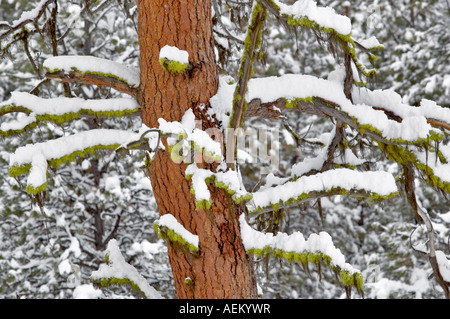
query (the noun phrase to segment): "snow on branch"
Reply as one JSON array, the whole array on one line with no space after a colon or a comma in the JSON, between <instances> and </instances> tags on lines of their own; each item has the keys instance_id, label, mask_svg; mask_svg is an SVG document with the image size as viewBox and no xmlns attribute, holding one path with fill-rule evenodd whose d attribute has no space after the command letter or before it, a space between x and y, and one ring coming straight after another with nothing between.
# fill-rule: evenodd
<instances>
[{"instance_id":1,"label":"snow on branch","mask_svg":"<svg viewBox=\"0 0 450 319\"><path fill-rule=\"evenodd\" d=\"M11 98L7 101L0 103L0 116L7 113L22 112L28 115L24 117L20 117L16 120L2 123L0 127L0 135L5 136L21 133L27 129L35 127L40 122L51 122L61 124L79 118L80 116L89 117L119 117L127 115L136 114L140 113L140 107L136 100L131 98L117 98L98 100L87 100L79 98L71 98L61 97L49 99L44 99L28 93L22 92L12 92Z\"/></svg>"},{"instance_id":2,"label":"snow on branch","mask_svg":"<svg viewBox=\"0 0 450 319\"><path fill-rule=\"evenodd\" d=\"M100 287L107 287L115 285L131 285L132 289L139 292L146 299L163 299L159 292L149 285L145 279L138 272L136 268L126 262L120 251L120 249L116 240L112 238L108 243L105 255L106 264L102 264L97 271L92 272L90 279L94 284Z\"/></svg>"},{"instance_id":3,"label":"snow on branch","mask_svg":"<svg viewBox=\"0 0 450 319\"><path fill-rule=\"evenodd\" d=\"M450 145L442 145L438 148L431 145L427 145L426 148L419 149L411 146L405 146L382 144L380 142L379 146L389 157L391 159L402 165L406 165L412 163L421 174L423 179L427 181L429 184L442 191L450 194Z\"/></svg>"},{"instance_id":4,"label":"snow on branch","mask_svg":"<svg viewBox=\"0 0 450 319\"><path fill-rule=\"evenodd\" d=\"M162 118L158 119L159 127L162 137L167 137L167 141L172 160L177 163L186 162L188 163L192 161L193 151L201 153L207 162L219 162L223 160L222 147L220 143L213 140L208 132L196 127L197 123L192 109L188 109L183 116L181 121L176 121L168 122Z\"/></svg>"},{"instance_id":5,"label":"snow on branch","mask_svg":"<svg viewBox=\"0 0 450 319\"><path fill-rule=\"evenodd\" d=\"M104 86L112 88L120 92L136 97L140 81L140 76L138 71L131 68L120 63L91 56L57 56L46 59L43 65L46 72L45 77L63 82L80 82L84 84L90 84L100 86Z\"/></svg>"},{"instance_id":6,"label":"snow on branch","mask_svg":"<svg viewBox=\"0 0 450 319\"><path fill-rule=\"evenodd\" d=\"M252 196L243 187L238 174L236 171L230 169L225 172L217 172L215 173L206 169L201 169L197 167L196 162L188 165L185 172L186 179L190 179L192 183L190 192L196 197L196 210L203 210L211 208L211 199L207 184L212 183L215 187L224 189L232 198L238 204L244 201L250 200Z\"/></svg>"},{"instance_id":7,"label":"snow on branch","mask_svg":"<svg viewBox=\"0 0 450 319\"><path fill-rule=\"evenodd\" d=\"M245 214L241 214L240 219L240 226L243 243L245 249L248 254L253 254L257 257L271 256L285 259L290 262L300 262L306 270L308 267L308 263L316 264L320 275L321 263L324 263L334 271L336 275L340 275L340 280L347 288L356 287L361 294L363 290L363 278L361 272L345 262L345 258L341 251L335 247L331 237L328 233L324 232L317 234L311 234L306 241L302 233L298 232L289 235L285 233L280 232L275 235L272 233L263 233L255 230L247 223Z\"/></svg>"},{"instance_id":8,"label":"snow on branch","mask_svg":"<svg viewBox=\"0 0 450 319\"><path fill-rule=\"evenodd\" d=\"M184 228L184 226L180 224L174 216L170 214L165 214L158 219L154 224L155 233L157 233L159 237L181 245L191 252L196 253L199 251L199 240L198 236L193 234Z\"/></svg>"},{"instance_id":9,"label":"snow on branch","mask_svg":"<svg viewBox=\"0 0 450 319\"><path fill-rule=\"evenodd\" d=\"M31 144L18 148L10 157L10 174L13 178L23 174L29 173L27 181L27 193L36 194L45 190L46 188L47 165L57 168L62 164L75 160L77 156L83 157L98 150L107 149L115 150L119 147L132 141L140 139L140 134L128 131L121 130L93 129L93 130L82 132L41 143Z\"/></svg>"},{"instance_id":10,"label":"snow on branch","mask_svg":"<svg viewBox=\"0 0 450 319\"><path fill-rule=\"evenodd\" d=\"M163 68L171 73L176 74L180 74L184 72L188 68L189 64L189 54L186 50L181 50L174 46L165 45L160 51L159 60L160 63Z\"/></svg>"},{"instance_id":11,"label":"snow on branch","mask_svg":"<svg viewBox=\"0 0 450 319\"><path fill-rule=\"evenodd\" d=\"M283 207L287 207L292 206L307 200L316 199L322 197L328 197L334 195L344 195L362 197L369 197L374 200L387 199L398 195L398 190L393 176L389 173L382 171L373 171L361 172L345 168L340 168L323 172L308 176L303 176L297 179L290 180L280 185L273 187L264 188L256 192L252 193L253 197L249 204L249 211L253 213L268 210L277 210Z\"/></svg>"},{"instance_id":12,"label":"snow on branch","mask_svg":"<svg viewBox=\"0 0 450 319\"><path fill-rule=\"evenodd\" d=\"M278 0L272 0L273 5L281 15L287 16L293 23L309 25L310 24L315 24L320 28L333 30L338 33L345 36L351 34L352 28L350 19L346 16L336 13L335 10L329 7L318 7L315 1L309 0L302 0L294 2L292 5L287 5Z\"/></svg>"},{"instance_id":13,"label":"snow on branch","mask_svg":"<svg viewBox=\"0 0 450 319\"><path fill-rule=\"evenodd\" d=\"M49 5L56 2L56 0L41 0L31 11L23 12L19 18L11 23L4 21L0 21L0 29L6 29L6 31L0 31L0 40L3 39L12 33L17 30L21 30L26 24L34 22L42 16Z\"/></svg>"},{"instance_id":14,"label":"snow on branch","mask_svg":"<svg viewBox=\"0 0 450 319\"><path fill-rule=\"evenodd\" d=\"M359 97L355 98L355 104L346 98L341 81L327 80L307 75L298 75L289 74L279 77L271 77L252 79L249 83L249 91L246 97L249 102L250 113L255 113L252 108L274 105L279 108L298 108L310 113L334 118L362 133L363 133L380 142L392 144L411 144L423 142L429 140L438 141L443 138L442 133L432 127L430 118L437 118L444 122L450 113L450 111L437 105L425 102L427 106L418 110L410 105L402 104L402 113L395 117L387 111L394 110L399 105L396 93L390 90L377 91L373 94L361 92L371 92L366 89L354 89L354 92L359 93ZM386 111L377 106L366 105L376 97L379 101L383 97L384 105L391 105L386 107Z\"/></svg>"},{"instance_id":15,"label":"snow on branch","mask_svg":"<svg viewBox=\"0 0 450 319\"><path fill-rule=\"evenodd\" d=\"M376 71L367 67L357 58L356 47L362 47L362 45L354 41L351 34L352 30L351 21L349 17L336 13L331 7L318 7L316 2L312 0L303 0L297 1L290 5L285 4L278 0L261 0L261 3L280 19L284 20L289 26L313 29L319 37L322 32L331 36L326 40L335 42L338 46L332 45L332 53L334 54L336 49L340 48L345 54L349 54L359 72L369 78L373 77ZM369 58L370 63L376 58L371 52ZM370 49L364 48L365 54ZM380 46L374 46L371 48L380 48Z\"/></svg>"}]
</instances>

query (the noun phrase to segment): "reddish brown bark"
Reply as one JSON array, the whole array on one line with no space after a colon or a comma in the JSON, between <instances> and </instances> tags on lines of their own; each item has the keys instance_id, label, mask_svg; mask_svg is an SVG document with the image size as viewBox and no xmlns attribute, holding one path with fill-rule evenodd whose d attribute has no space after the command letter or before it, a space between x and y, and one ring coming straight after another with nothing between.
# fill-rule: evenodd
<instances>
[{"instance_id":1,"label":"reddish brown bark","mask_svg":"<svg viewBox=\"0 0 450 319\"><path fill-rule=\"evenodd\" d=\"M163 118L168 121L179 121L187 109L192 108L197 118L201 120L204 129L212 127L217 124L206 120L204 109L195 107L202 104L208 107L210 98L218 91L218 75L215 61L211 20L211 2L203 0L140 0L138 3L141 81L138 98L142 111L143 122L150 127L158 127L158 118ZM212 209L196 211L194 196L190 194L190 181L186 180L184 173L186 165L174 163L170 158L169 152L159 151L155 157L149 170L155 197L161 215L171 213L189 231L199 236L200 253L196 256L171 243L168 243L170 264L172 268L176 291L179 298L256 298L256 285L253 262L246 255L241 239L239 227L239 216L245 208L237 205L221 190L210 186ZM170 45L189 52L189 59L195 69L180 75L172 75L159 65L159 49L166 45ZM185 284L186 277L192 278L192 284Z\"/></svg>"}]
</instances>

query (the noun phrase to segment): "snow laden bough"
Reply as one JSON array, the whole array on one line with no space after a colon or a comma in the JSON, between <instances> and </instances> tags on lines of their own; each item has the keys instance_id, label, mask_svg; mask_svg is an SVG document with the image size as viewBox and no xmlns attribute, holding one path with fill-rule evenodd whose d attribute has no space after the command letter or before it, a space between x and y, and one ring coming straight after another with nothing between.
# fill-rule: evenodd
<instances>
[{"instance_id":1,"label":"snow laden bough","mask_svg":"<svg viewBox=\"0 0 450 319\"><path fill-rule=\"evenodd\" d=\"M398 195L398 190L393 175L383 171L377 171L361 172L345 168L339 168L308 176L302 176L297 179L288 181L275 186L264 188L256 192L252 193L252 200L249 205L252 213L268 210L278 210L281 208L295 205L315 197L338 195L343 195L361 197L368 197L373 200L384 200Z\"/></svg>"},{"instance_id":2,"label":"snow laden bough","mask_svg":"<svg viewBox=\"0 0 450 319\"><path fill-rule=\"evenodd\" d=\"M166 214L161 216L158 220L154 222L154 227L155 233L157 233L159 237L171 242L176 243L180 245L187 250L195 254L199 252L199 241L198 236L191 233L182 226L176 219L172 214Z\"/></svg>"},{"instance_id":3,"label":"snow laden bough","mask_svg":"<svg viewBox=\"0 0 450 319\"><path fill-rule=\"evenodd\" d=\"M136 70L123 64L113 61L92 56L55 56L45 60L43 66L46 72L45 76L54 80L70 82L83 82L98 85L107 78L109 81L109 86L115 86L114 88L125 93L129 93L130 88L138 89L140 81L139 72Z\"/></svg>"},{"instance_id":4,"label":"snow laden bough","mask_svg":"<svg viewBox=\"0 0 450 319\"><path fill-rule=\"evenodd\" d=\"M363 294L363 278L361 272L345 262L345 258L338 248L335 247L329 234L325 232L317 234L313 234L306 240L301 232L296 232L290 235L281 232L276 235L269 233L265 233L254 230L247 222L245 214L241 214L239 221L243 244L247 254L251 254L258 258L269 256L284 259L291 263L301 263L305 270L309 271L309 263L316 266L320 276L322 265L325 265L331 269L339 280L346 288L348 294L353 286L359 293ZM166 214L154 223L155 232L162 238L180 246L195 255L201 249L198 236L193 234L184 228L172 214Z\"/></svg>"},{"instance_id":5,"label":"snow laden bough","mask_svg":"<svg viewBox=\"0 0 450 319\"><path fill-rule=\"evenodd\" d=\"M324 232L317 234L311 234L306 241L302 233L296 232L290 235L280 232L275 235L271 233L263 233L255 230L247 223L245 214L240 215L240 226L243 243L247 253L252 254L259 258L261 257L270 256L284 259L291 263L301 263L305 270L308 270L308 264L312 264L316 265L320 276L321 274L321 265L324 264L330 268L340 280L346 288L348 294L353 286L363 295L363 277L360 271L354 268L349 264L345 262L345 258L341 252L334 245L331 237L328 233Z\"/></svg>"},{"instance_id":6,"label":"snow laden bough","mask_svg":"<svg viewBox=\"0 0 450 319\"><path fill-rule=\"evenodd\" d=\"M31 144L18 148L10 157L10 167L9 172L12 177L17 177L23 174L28 174L27 183L27 192L31 194L36 194L45 190L47 185L47 167L50 166L56 168L65 163L73 161L78 157L83 157L96 151L107 149L114 150L132 141L140 139L141 134L133 132L121 130L105 129L93 129L93 130L81 132L74 135L62 137L54 140L50 140L42 143Z\"/></svg>"},{"instance_id":7,"label":"snow laden bough","mask_svg":"<svg viewBox=\"0 0 450 319\"><path fill-rule=\"evenodd\" d=\"M140 108L135 99L129 98L117 98L97 100L87 100L79 98L70 98L62 97L47 99L41 98L25 92L12 92L10 99L0 104L0 116L10 113L21 113L16 120L14 120L2 123L0 127L0 134L4 137L22 133L37 126L40 123L44 123L48 122L60 125L72 121L81 117L93 117L97 118L110 117L121 117L140 113Z\"/></svg>"},{"instance_id":8,"label":"snow laden bough","mask_svg":"<svg viewBox=\"0 0 450 319\"><path fill-rule=\"evenodd\" d=\"M144 299L162 299L161 294L148 284L145 278L141 276L135 268L126 262L120 251L120 249L116 240L112 238L108 243L105 253L105 258L106 264L102 264L97 271L92 272L90 279L92 283L100 287L106 287L122 285L127 285L131 286L132 290L138 292Z\"/></svg>"}]
</instances>

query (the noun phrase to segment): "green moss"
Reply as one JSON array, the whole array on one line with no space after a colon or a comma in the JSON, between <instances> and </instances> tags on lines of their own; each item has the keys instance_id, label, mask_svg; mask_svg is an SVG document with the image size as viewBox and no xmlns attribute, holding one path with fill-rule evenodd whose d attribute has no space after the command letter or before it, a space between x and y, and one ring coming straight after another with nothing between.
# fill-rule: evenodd
<instances>
[{"instance_id":1,"label":"green moss","mask_svg":"<svg viewBox=\"0 0 450 319\"><path fill-rule=\"evenodd\" d=\"M344 286L353 286L354 284L354 276L347 271L345 270L344 270L340 272L340 279Z\"/></svg>"},{"instance_id":2,"label":"green moss","mask_svg":"<svg viewBox=\"0 0 450 319\"><path fill-rule=\"evenodd\" d=\"M155 233L157 233L160 238L173 242L178 244L185 249L193 253L198 253L199 251L198 247L196 247L192 244L187 242L183 237L171 229L165 226L161 227L158 223L154 223L154 227Z\"/></svg>"},{"instance_id":3,"label":"green moss","mask_svg":"<svg viewBox=\"0 0 450 319\"><path fill-rule=\"evenodd\" d=\"M116 80L125 84L130 87L135 87L135 86L130 84L124 79L114 74L110 73L105 73L90 71L83 72L78 69L75 67L71 67L71 70L82 75L92 75L102 77L107 77L116 79ZM64 71L56 68L54 69L45 68L49 74L56 73Z\"/></svg>"},{"instance_id":4,"label":"green moss","mask_svg":"<svg viewBox=\"0 0 450 319\"><path fill-rule=\"evenodd\" d=\"M96 279L90 278L91 282L97 286L101 288L105 288L113 286L120 286L129 285L132 289L132 290L140 293L143 297L143 298L147 299L147 297L145 294L139 287L136 283L131 280L127 278L123 278L109 277L110 278L106 278Z\"/></svg>"},{"instance_id":5,"label":"green moss","mask_svg":"<svg viewBox=\"0 0 450 319\"><path fill-rule=\"evenodd\" d=\"M184 64L177 61L174 61L166 59L160 59L159 62L160 64L164 69L172 74L180 74L184 73L189 65L189 63L184 63Z\"/></svg>"},{"instance_id":6,"label":"green moss","mask_svg":"<svg viewBox=\"0 0 450 319\"><path fill-rule=\"evenodd\" d=\"M297 107L298 102L302 102L311 103L313 102L313 98L312 97L308 97L306 98L302 98L288 99L284 99L285 101L285 107L289 109L293 109L293 108Z\"/></svg>"},{"instance_id":7,"label":"green moss","mask_svg":"<svg viewBox=\"0 0 450 319\"><path fill-rule=\"evenodd\" d=\"M36 115L36 121L30 123L23 128L16 130L0 131L0 135L3 137L6 137L20 134L28 130L36 127L40 123L44 123L49 122L54 123L60 125L77 119L83 116L107 117L111 118L122 117L133 114L139 111L139 109L124 110L118 111L93 111L89 109L81 109L77 112L73 112L55 115L56 114L40 114ZM0 116L7 113L16 112L21 112L31 114L32 112L31 110L22 106L18 106L11 104L12 105L5 106L0 109Z\"/></svg>"},{"instance_id":8,"label":"green moss","mask_svg":"<svg viewBox=\"0 0 450 319\"><path fill-rule=\"evenodd\" d=\"M191 278L187 277L186 279L185 277L184 284L185 284L189 286L192 286L193 284L193 280Z\"/></svg>"},{"instance_id":9,"label":"green moss","mask_svg":"<svg viewBox=\"0 0 450 319\"><path fill-rule=\"evenodd\" d=\"M397 145L378 143L379 148L385 152L388 156L388 158L395 161L401 165L406 165L410 163L414 164L416 168L422 172L427 182L433 186L447 193L450 193L450 183L443 181L439 177L435 175L433 169L427 165L419 161L414 153L403 147ZM430 149L433 150L433 146L429 145Z\"/></svg>"},{"instance_id":10,"label":"green moss","mask_svg":"<svg viewBox=\"0 0 450 319\"><path fill-rule=\"evenodd\" d=\"M324 254L320 251L312 252L306 251L301 253L289 251L284 251L280 249L274 250L272 247L266 246L261 249L254 249L254 248L247 250L247 254L253 254L256 258L273 257L283 259L291 263L301 263L304 268L308 269L308 263L318 265L322 263L331 268L335 272L340 273L340 281L347 287L356 287L362 294L363 288L363 277L361 273L357 272L351 274L345 270L341 271L339 267L332 265L332 261L330 256Z\"/></svg>"},{"instance_id":11,"label":"green moss","mask_svg":"<svg viewBox=\"0 0 450 319\"><path fill-rule=\"evenodd\" d=\"M24 174L28 173L31 168L31 164L29 163L19 166L11 166L9 169L9 173L11 177L17 177Z\"/></svg>"},{"instance_id":12,"label":"green moss","mask_svg":"<svg viewBox=\"0 0 450 319\"><path fill-rule=\"evenodd\" d=\"M28 185L26 191L30 194L35 195L44 191L47 189L47 183L45 183L37 187L33 187L32 185Z\"/></svg>"},{"instance_id":13,"label":"green moss","mask_svg":"<svg viewBox=\"0 0 450 319\"><path fill-rule=\"evenodd\" d=\"M48 165L54 168L58 168L61 165L73 161L75 161L77 157L84 157L88 155L93 153L98 150L112 149L116 149L121 145L117 144L111 145L98 145L84 149L85 150L76 151L72 153L56 159L52 159L48 161ZM17 177L24 174L28 173L31 168L31 164L27 163L19 166L10 166L9 173L11 177Z\"/></svg>"},{"instance_id":14,"label":"green moss","mask_svg":"<svg viewBox=\"0 0 450 319\"><path fill-rule=\"evenodd\" d=\"M201 201L196 201L196 210L208 210L210 209L212 204L211 201L212 200L199 200Z\"/></svg>"}]
</instances>

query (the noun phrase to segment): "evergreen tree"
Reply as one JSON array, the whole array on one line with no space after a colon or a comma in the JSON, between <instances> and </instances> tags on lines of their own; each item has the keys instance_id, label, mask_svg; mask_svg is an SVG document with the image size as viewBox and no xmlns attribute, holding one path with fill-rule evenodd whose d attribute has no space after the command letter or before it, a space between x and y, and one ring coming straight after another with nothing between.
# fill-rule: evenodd
<instances>
[{"instance_id":1,"label":"evergreen tree","mask_svg":"<svg viewBox=\"0 0 450 319\"><path fill-rule=\"evenodd\" d=\"M29 114L2 126L2 134L10 136L32 129L38 123L47 121L51 134L57 134L51 123L71 123L70 135L38 143L20 147L10 157L10 173L14 178L28 173L26 189L34 198L40 213L55 216L56 224L66 230L62 256L58 258L60 275L69 272L65 261L70 253L78 259L88 242L98 250L106 248L106 263L91 274L91 281L102 286L128 283L148 299L162 296L121 256L124 246L111 238L119 238L118 225L123 212L140 211L148 201L148 186L143 189L134 164L119 154L124 149L142 150L160 217L155 223L155 232L166 240L177 296L181 298L253 298L257 296L257 278L269 297L321 296L336 297L342 292L329 288L331 283L340 283L349 297L352 287L371 297L406 296L410 293L430 297L436 294L428 285L414 286L425 275L414 270L427 266L434 280L448 297L449 265L442 246L449 227L437 228L436 218L446 220L441 207L435 212L433 202L449 191L447 130L450 126L448 110L429 100L411 100L412 94L408 103L392 90L373 89L375 53L383 46L370 34L372 25L349 1L329 3L337 10L308 1L263 0L240 4L226 1L201 2L165 1L139 2L131 10L127 1L119 3L138 32L140 73L125 66L131 45L105 32L95 37L90 26L113 28L116 15L108 16L107 1L95 5L85 1L83 56L73 56L80 51L65 50L64 56L58 57L56 14L59 2L42 0L34 9L11 24L5 23L2 37L11 40L3 49L7 53L21 38L25 53L34 71L45 78L31 92L42 96L41 86L52 80L62 81L66 99L62 100L65 107L55 113L40 106L58 101L54 95L47 101L22 93L16 93L2 104L2 114L24 112ZM42 29L23 29L48 15L52 17L44 25L48 26L54 57L36 63L30 56L29 35L43 35ZM75 180L65 193L76 209L66 213L55 204L43 206L45 196L62 198L56 187L67 177ZM269 256L298 265L309 274L317 274L324 284L300 276L294 265L274 274ZM241 130L258 137L255 144L261 151L267 148L266 132L273 137L269 154L256 154L241 144ZM143 126L117 127L113 118L140 114ZM71 229L72 224L84 224L89 213L95 229L93 238ZM128 233L137 226L132 238L136 243L147 232L138 225L126 223L123 228ZM265 279L254 272L254 256L270 275ZM79 168L60 166L79 155L85 158ZM67 83L78 83L110 88L107 94L100 90L80 88ZM91 151L115 150L104 158L84 157ZM375 7L383 18L394 5L385 2ZM429 83L446 83L445 76L436 75L425 80ZM426 6L410 3L411 18L417 21L414 9ZM270 167L280 151L283 156L277 168ZM239 163L242 158L259 160L256 165ZM390 284L406 279L400 288L390 289ZM413 214L398 216L400 205ZM136 99L119 100L116 91ZM401 88L388 77L385 81L389 87ZM101 233L109 222L111 237ZM109 47L110 43L126 46L125 50ZM142 214L142 220L149 222L155 216ZM88 56L105 47L104 55ZM47 173L49 167L57 168L54 177ZM405 234L410 235L411 248L406 246ZM303 291L293 292L296 284L301 284ZM102 166L110 168L113 173L103 173ZM282 143L273 142L282 132ZM395 199L396 206L382 204ZM270 276L281 278L275 285ZM363 289L363 276L366 280L368 290ZM90 99L84 102L77 100L79 96ZM267 129L277 123L279 130ZM70 224L64 220L74 213ZM403 2L398 12L405 12ZM92 49L92 39L99 40ZM412 216L419 226L411 224Z\"/></svg>"}]
</instances>

